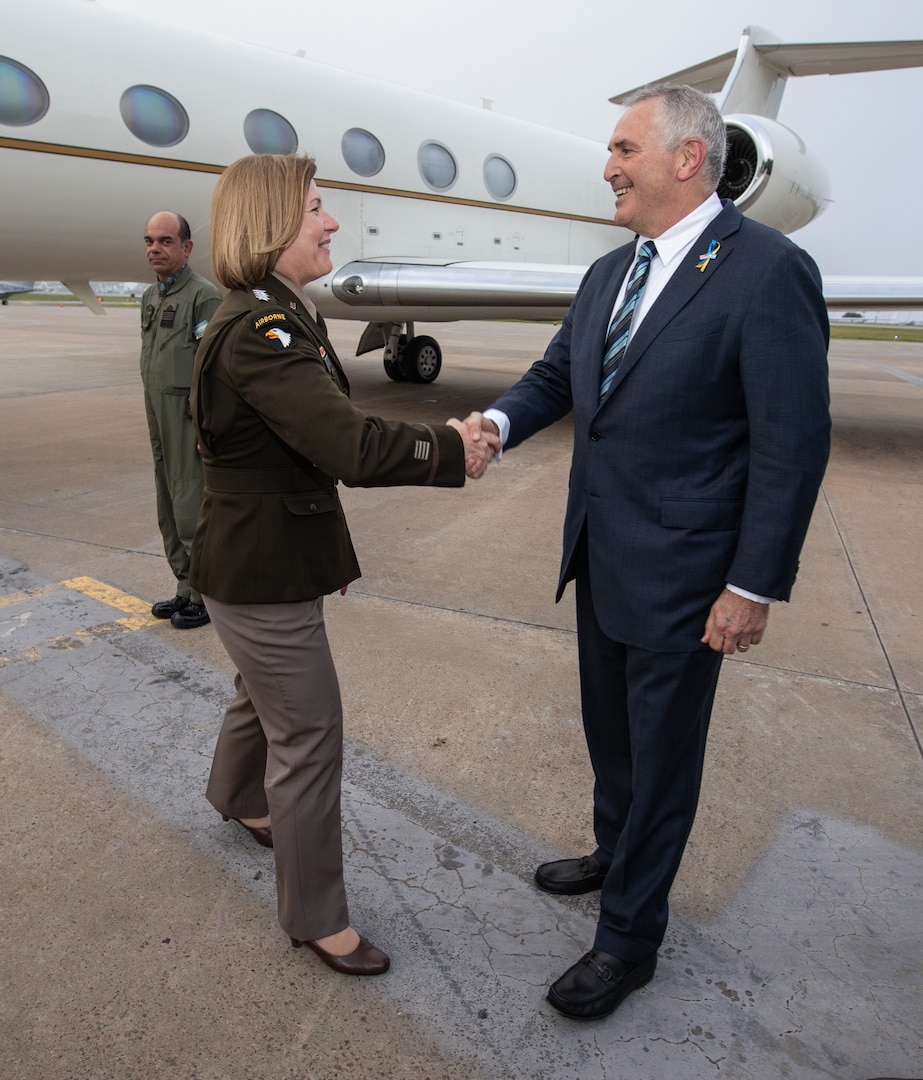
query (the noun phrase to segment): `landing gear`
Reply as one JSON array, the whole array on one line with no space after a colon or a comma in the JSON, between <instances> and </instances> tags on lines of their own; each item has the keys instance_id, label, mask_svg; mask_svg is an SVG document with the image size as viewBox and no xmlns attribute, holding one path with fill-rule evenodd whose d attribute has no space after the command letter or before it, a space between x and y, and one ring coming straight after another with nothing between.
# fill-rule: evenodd
<instances>
[{"instance_id":1,"label":"landing gear","mask_svg":"<svg viewBox=\"0 0 923 1080\"><path fill-rule=\"evenodd\" d=\"M384 361L384 368L387 376L392 380L398 382L403 382L408 381L399 361L386 359Z\"/></svg>"},{"instance_id":2,"label":"landing gear","mask_svg":"<svg viewBox=\"0 0 923 1080\"><path fill-rule=\"evenodd\" d=\"M401 333L401 325L395 323L390 325L390 331L384 353L384 368L388 377L395 381L407 381L426 384L434 382L441 371L442 358L440 346L434 338L425 335L413 336L413 323L407 323L407 333Z\"/></svg>"},{"instance_id":3,"label":"landing gear","mask_svg":"<svg viewBox=\"0 0 923 1080\"><path fill-rule=\"evenodd\" d=\"M398 382L406 382L409 378L405 372L401 361L403 352L407 344L407 335L398 333L400 328L398 324L393 324L391 334L385 346L383 363L386 374L391 380Z\"/></svg>"}]
</instances>

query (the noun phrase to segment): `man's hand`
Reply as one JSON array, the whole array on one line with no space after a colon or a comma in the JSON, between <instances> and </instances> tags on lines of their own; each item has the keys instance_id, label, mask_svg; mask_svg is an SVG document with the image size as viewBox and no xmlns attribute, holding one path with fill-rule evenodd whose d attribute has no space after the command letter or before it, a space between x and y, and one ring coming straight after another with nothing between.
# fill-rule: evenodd
<instances>
[{"instance_id":1,"label":"man's hand","mask_svg":"<svg viewBox=\"0 0 923 1080\"><path fill-rule=\"evenodd\" d=\"M458 431L464 441L466 476L472 479L478 479L483 476L487 466L501 447L496 425L484 420L480 413L473 413L463 422L454 417L446 423Z\"/></svg>"},{"instance_id":2,"label":"man's hand","mask_svg":"<svg viewBox=\"0 0 923 1080\"><path fill-rule=\"evenodd\" d=\"M486 434L499 436L499 429L495 422L485 418L483 414L479 412L471 412L464 422L473 440L477 441Z\"/></svg>"},{"instance_id":3,"label":"man's hand","mask_svg":"<svg viewBox=\"0 0 923 1080\"><path fill-rule=\"evenodd\" d=\"M704 634L700 640L716 651L731 655L735 650L746 653L751 645L758 644L762 639L768 620L769 605L753 601L729 590L725 589L714 603L707 619Z\"/></svg>"}]
</instances>

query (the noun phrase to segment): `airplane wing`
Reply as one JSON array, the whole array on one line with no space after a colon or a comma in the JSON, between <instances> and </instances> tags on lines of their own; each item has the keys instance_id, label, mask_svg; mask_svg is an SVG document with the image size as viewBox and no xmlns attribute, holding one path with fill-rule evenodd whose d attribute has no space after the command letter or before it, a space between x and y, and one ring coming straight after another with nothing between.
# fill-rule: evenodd
<instances>
[{"instance_id":1,"label":"airplane wing","mask_svg":"<svg viewBox=\"0 0 923 1080\"><path fill-rule=\"evenodd\" d=\"M853 276L824 276L823 289L828 309L836 311L843 310L903 310L908 311L923 310L923 277L885 277L865 278Z\"/></svg>"},{"instance_id":2,"label":"airplane wing","mask_svg":"<svg viewBox=\"0 0 923 1080\"><path fill-rule=\"evenodd\" d=\"M382 260L356 260L337 269L331 284L335 297L352 308L373 310L390 309L397 311L430 306L453 310L449 318L520 318L535 321L556 321L565 315L574 298L587 266L509 263L484 261L453 262ZM923 277L870 277L825 275L822 290L829 310L923 310Z\"/></svg>"}]
</instances>

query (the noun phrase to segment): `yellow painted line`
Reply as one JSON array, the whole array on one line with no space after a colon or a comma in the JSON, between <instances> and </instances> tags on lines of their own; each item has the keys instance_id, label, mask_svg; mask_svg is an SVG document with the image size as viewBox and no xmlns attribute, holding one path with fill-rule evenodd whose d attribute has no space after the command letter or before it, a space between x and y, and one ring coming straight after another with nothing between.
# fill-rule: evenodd
<instances>
[{"instance_id":1,"label":"yellow painted line","mask_svg":"<svg viewBox=\"0 0 923 1080\"><path fill-rule=\"evenodd\" d=\"M131 631L154 625L159 622L151 613L149 603L89 577L77 577L62 582L58 585L38 586L0 599L0 608L7 607L26 602L37 597L48 595L61 587L73 590L124 613L124 617L108 622L96 627L79 630L47 640L43 647L47 649L64 650L82 648L85 642L97 640L111 630ZM42 648L35 644L28 646L19 656L0 654L0 669L16 661L36 662L42 658Z\"/></svg>"},{"instance_id":2,"label":"yellow painted line","mask_svg":"<svg viewBox=\"0 0 923 1080\"><path fill-rule=\"evenodd\" d=\"M28 662L35 662L41 658L41 652L38 646L33 645L28 647L23 653L18 656L10 655L4 655L0 656L0 668L8 665L18 660L24 660Z\"/></svg>"},{"instance_id":3,"label":"yellow painted line","mask_svg":"<svg viewBox=\"0 0 923 1080\"><path fill-rule=\"evenodd\" d=\"M6 597L0 597L0 608L10 606L29 601L34 598L50 594L57 586L50 585L48 586L37 586Z\"/></svg>"},{"instance_id":4,"label":"yellow painted line","mask_svg":"<svg viewBox=\"0 0 923 1080\"><path fill-rule=\"evenodd\" d=\"M64 587L81 593L125 613L127 617L117 620L115 624L129 630L139 629L157 622L150 610L150 604L137 598L89 577L79 577L61 582Z\"/></svg>"}]
</instances>

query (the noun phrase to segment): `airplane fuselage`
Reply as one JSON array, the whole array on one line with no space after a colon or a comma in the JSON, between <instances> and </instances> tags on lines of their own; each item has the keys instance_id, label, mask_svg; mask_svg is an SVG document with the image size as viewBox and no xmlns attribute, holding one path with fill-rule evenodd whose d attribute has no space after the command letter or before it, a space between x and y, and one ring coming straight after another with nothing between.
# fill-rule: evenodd
<instances>
[{"instance_id":1,"label":"airplane fuselage","mask_svg":"<svg viewBox=\"0 0 923 1080\"><path fill-rule=\"evenodd\" d=\"M220 169L253 149L244 130L253 114L279 116L293 128L299 148L316 157L326 206L341 224L332 249L336 267L357 260L396 259L440 264L475 261L586 266L627 235L612 225L613 195L602 179L605 132L598 143L265 49L187 31L77 0L43 0L18 9L5 25L2 54L33 72L47 87L48 109L35 123L0 124L0 162L9 196L0 204L0 273L75 281L150 278L141 237L146 219L158 209L176 209L191 222L195 244L193 266L208 274L208 220L212 190ZM141 87L167 91L188 119L188 132L173 145L154 145L130 131L127 120L143 126L143 102L126 102L126 91ZM358 131L379 139L384 161L374 176L359 176L344 159L343 140ZM314 288L320 308L331 317L368 318L334 298L327 280ZM511 194L497 199L486 186L485 171L498 163L516 176ZM423 157L435 154L436 182L443 184L444 150L454 158L457 176L441 190L423 180ZM426 309L376 312L376 318L440 318L440 313ZM41 207L43 230L34 230L34 212L22 213L23 203ZM151 117L149 133L165 137Z\"/></svg>"}]
</instances>

